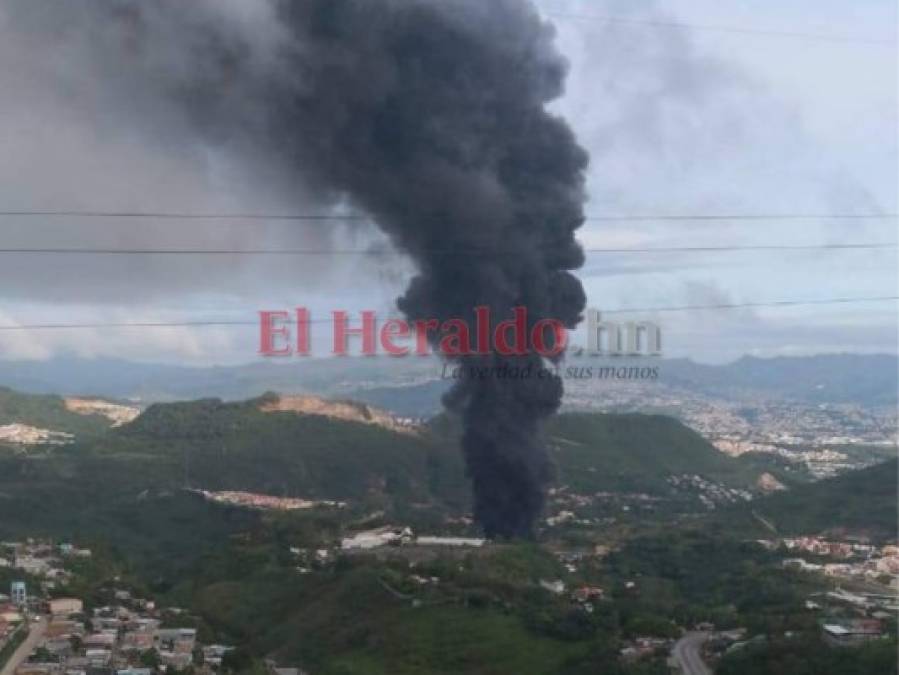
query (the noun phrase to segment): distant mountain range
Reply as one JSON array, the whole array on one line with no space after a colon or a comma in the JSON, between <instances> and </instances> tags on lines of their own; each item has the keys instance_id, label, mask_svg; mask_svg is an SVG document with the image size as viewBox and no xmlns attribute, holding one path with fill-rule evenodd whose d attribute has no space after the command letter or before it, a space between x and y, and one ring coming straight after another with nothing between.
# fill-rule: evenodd
<instances>
[{"instance_id":1,"label":"distant mountain range","mask_svg":"<svg viewBox=\"0 0 899 675\"><path fill-rule=\"evenodd\" d=\"M896 405L899 385L899 359L893 355L869 355L836 354L804 357L757 358L747 356L729 364L717 366L704 365L687 360L671 360L663 363L664 383L727 398L737 398L753 393L809 403L855 403L861 405Z\"/></svg>"},{"instance_id":2,"label":"distant mountain range","mask_svg":"<svg viewBox=\"0 0 899 675\"><path fill-rule=\"evenodd\" d=\"M102 396L141 401L145 403L215 397L227 400L239 400L258 396L268 391L346 398L362 401L411 416L428 417L439 412L441 397L450 384L441 377L442 365L434 359L337 358L284 361L263 361L239 366L193 367L138 363L120 360L61 357L46 361L0 361L0 384L23 392ZM893 406L897 404L899 361L895 355L837 354L807 357L743 358L727 365L706 365L683 359L652 361L659 369L658 385L724 399L745 400L752 398L799 401L805 403L852 403L868 406ZM625 361L611 360L608 365L626 365Z\"/></svg>"}]
</instances>

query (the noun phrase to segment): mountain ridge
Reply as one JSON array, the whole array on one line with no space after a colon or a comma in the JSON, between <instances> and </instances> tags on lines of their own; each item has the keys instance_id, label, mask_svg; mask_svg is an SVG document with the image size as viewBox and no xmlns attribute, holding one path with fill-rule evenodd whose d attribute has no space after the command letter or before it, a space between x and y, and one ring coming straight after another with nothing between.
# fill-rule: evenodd
<instances>
[{"instance_id":1,"label":"mountain ridge","mask_svg":"<svg viewBox=\"0 0 899 675\"><path fill-rule=\"evenodd\" d=\"M60 357L47 361L0 361L0 383L27 393L98 396L156 402L191 399L213 396L230 401L259 396L272 389L288 394L310 394L359 400L384 408L393 408L391 400L402 400L402 413L419 416L439 410L440 397L450 384L441 379L442 366L436 359L316 359L286 362L259 361L235 366L187 366L137 363L123 360ZM726 365L707 365L687 359L653 360L660 368L659 383L723 397L734 397L749 391L764 396L815 403L855 402L861 405L896 405L899 361L895 354L840 354L763 358L747 356ZM418 389L413 396L405 395L408 387Z\"/></svg>"}]
</instances>

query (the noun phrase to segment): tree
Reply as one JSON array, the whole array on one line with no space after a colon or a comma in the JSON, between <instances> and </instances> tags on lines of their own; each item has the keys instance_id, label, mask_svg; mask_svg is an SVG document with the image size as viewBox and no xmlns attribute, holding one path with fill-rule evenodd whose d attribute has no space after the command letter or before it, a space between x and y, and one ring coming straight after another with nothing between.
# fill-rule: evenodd
<instances>
[{"instance_id":1,"label":"tree","mask_svg":"<svg viewBox=\"0 0 899 675\"><path fill-rule=\"evenodd\" d=\"M140 654L140 662L143 667L154 669L158 669L160 665L160 660L158 652L153 648L146 650Z\"/></svg>"}]
</instances>

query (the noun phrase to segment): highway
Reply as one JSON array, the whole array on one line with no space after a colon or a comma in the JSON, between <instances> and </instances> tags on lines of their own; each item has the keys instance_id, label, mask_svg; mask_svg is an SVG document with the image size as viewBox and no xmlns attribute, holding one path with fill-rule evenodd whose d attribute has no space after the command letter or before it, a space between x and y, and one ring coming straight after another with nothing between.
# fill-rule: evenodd
<instances>
[{"instance_id":1,"label":"highway","mask_svg":"<svg viewBox=\"0 0 899 675\"><path fill-rule=\"evenodd\" d=\"M30 632L28 636L12 655L0 672L0 675L13 675L15 670L29 655L42 639L47 626L47 621L45 617L41 617L39 622L30 624Z\"/></svg>"},{"instance_id":2,"label":"highway","mask_svg":"<svg viewBox=\"0 0 899 675\"><path fill-rule=\"evenodd\" d=\"M712 675L712 671L701 658L701 649L703 645L709 638L709 634L705 632L691 632L685 634L674 646L672 654L679 666L683 675Z\"/></svg>"}]
</instances>

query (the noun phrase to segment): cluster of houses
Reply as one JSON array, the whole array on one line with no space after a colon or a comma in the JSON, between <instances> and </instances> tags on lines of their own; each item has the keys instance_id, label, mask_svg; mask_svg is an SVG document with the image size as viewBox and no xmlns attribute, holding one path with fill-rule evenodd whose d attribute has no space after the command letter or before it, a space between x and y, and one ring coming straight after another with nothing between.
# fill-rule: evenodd
<instances>
[{"instance_id":1,"label":"cluster of houses","mask_svg":"<svg viewBox=\"0 0 899 675\"><path fill-rule=\"evenodd\" d=\"M882 638L884 634L883 624L880 620L871 618L860 618L837 622L825 623L821 629L825 640L829 645L837 647L846 647L857 646L873 640Z\"/></svg>"},{"instance_id":2,"label":"cluster of houses","mask_svg":"<svg viewBox=\"0 0 899 675\"><path fill-rule=\"evenodd\" d=\"M210 673L220 666L225 655L233 647L222 645L202 645L198 643L196 629L177 624L190 622L178 608L159 609L153 600L133 597L127 589L111 590L112 604L87 611L81 598L73 597L52 597L65 590L60 585L73 579L67 563L77 559L90 559L92 551L69 544L28 539L23 542L0 542L0 566L22 571L24 579L37 580L40 588L29 594L30 582L19 580L12 582L9 596L0 594L0 649L13 640L21 641L27 634L31 651L24 661L14 664L14 675L151 675L155 672L178 671L191 667L196 671Z\"/></svg>"},{"instance_id":3,"label":"cluster of houses","mask_svg":"<svg viewBox=\"0 0 899 675\"><path fill-rule=\"evenodd\" d=\"M667 656L675 644L675 640L666 638L646 636L635 638L626 642L619 650L619 655L622 660L630 662L640 660L652 656Z\"/></svg>"},{"instance_id":4,"label":"cluster of houses","mask_svg":"<svg viewBox=\"0 0 899 675\"><path fill-rule=\"evenodd\" d=\"M854 541L841 542L831 541L822 538L811 536L806 536L795 538L785 538L775 542L764 542L767 544L776 546L779 544L789 551L800 551L825 556L848 558L855 556L869 557L879 555L886 557L899 557L899 546L893 544L884 546L879 548L873 545Z\"/></svg>"},{"instance_id":5,"label":"cluster of houses","mask_svg":"<svg viewBox=\"0 0 899 675\"><path fill-rule=\"evenodd\" d=\"M834 590L814 594L806 601L805 608L820 614L823 618L819 621L823 638L832 646L854 646L886 636L886 623L894 618L899 610L899 599L894 595L857 592L849 591L838 587Z\"/></svg>"},{"instance_id":6,"label":"cluster of houses","mask_svg":"<svg viewBox=\"0 0 899 675\"><path fill-rule=\"evenodd\" d=\"M13 423L6 425L0 425L0 442L18 446L41 445L64 445L74 442L74 436L68 433L39 428L19 423Z\"/></svg>"},{"instance_id":7,"label":"cluster of houses","mask_svg":"<svg viewBox=\"0 0 899 675\"><path fill-rule=\"evenodd\" d=\"M25 603L29 608L22 625L38 636L28 658L16 666L14 675L84 675L99 673L110 675L151 675L155 672L180 671L192 666L196 672L212 672L221 665L223 657L232 647L221 645L200 645L197 641L197 630L191 627L166 627L162 617L171 615L171 610L159 611L153 601L132 597L128 591L115 591L116 604L97 608L86 613L82 600L77 598L55 598L43 601ZM31 610L41 610L39 615Z\"/></svg>"},{"instance_id":8,"label":"cluster of houses","mask_svg":"<svg viewBox=\"0 0 899 675\"><path fill-rule=\"evenodd\" d=\"M582 584L577 586L569 592L569 598L572 604L580 608L588 613L593 613L595 608L595 603L605 598L605 591L600 587ZM542 579L538 583L540 587L547 591L556 595L564 595L568 589L565 583L561 579L553 580Z\"/></svg>"},{"instance_id":9,"label":"cluster of houses","mask_svg":"<svg viewBox=\"0 0 899 675\"><path fill-rule=\"evenodd\" d=\"M819 572L828 576L864 580L878 580L886 577L893 588L899 590L899 546L889 545L881 547L851 542L838 542L828 541L814 537L773 541L766 540L758 542L772 550L781 549L791 552L801 552L815 556L820 559L811 561L798 557L788 558L783 561L783 566L811 572Z\"/></svg>"},{"instance_id":10,"label":"cluster of houses","mask_svg":"<svg viewBox=\"0 0 899 675\"><path fill-rule=\"evenodd\" d=\"M899 595L894 591L899 590L899 546L892 544L880 547L855 541L832 541L817 537L801 537L758 542L770 550L779 550L791 553L803 553L814 557L811 561L798 557L786 558L781 562L784 567L846 580L860 582L882 581L889 577L892 590L879 593L849 591L839 587L834 590L813 595L806 602L806 608L827 617L837 614L840 618L826 618L821 621L822 636L829 645L837 647L858 645L884 636L884 622L894 616L899 609Z\"/></svg>"},{"instance_id":11,"label":"cluster of houses","mask_svg":"<svg viewBox=\"0 0 899 675\"><path fill-rule=\"evenodd\" d=\"M582 526L608 525L616 522L616 518L607 516L619 512L645 512L657 510L666 499L645 493L600 491L589 494L581 494L574 492L566 484L547 491L553 514L545 518L544 522L547 527L554 528L567 525Z\"/></svg>"},{"instance_id":12,"label":"cluster of houses","mask_svg":"<svg viewBox=\"0 0 899 675\"><path fill-rule=\"evenodd\" d=\"M732 488L716 483L696 474L685 474L668 477L667 482L678 491L695 495L707 510L714 510L717 506L752 501L754 495L749 490Z\"/></svg>"},{"instance_id":13,"label":"cluster of houses","mask_svg":"<svg viewBox=\"0 0 899 675\"><path fill-rule=\"evenodd\" d=\"M70 580L71 574L65 567L66 563L74 559L86 559L92 556L90 549L80 548L68 543L54 544L50 542L29 539L23 542L0 542L0 568L16 569L25 575L41 579L42 590L48 592Z\"/></svg>"},{"instance_id":14,"label":"cluster of houses","mask_svg":"<svg viewBox=\"0 0 899 675\"><path fill-rule=\"evenodd\" d=\"M341 550L348 551L368 550L388 546L402 546L406 545L429 546L462 547L470 547L479 548L485 544L485 540L481 538L449 537L439 536L415 535L410 527L402 527L386 526L379 528L358 532L341 540Z\"/></svg>"}]
</instances>

